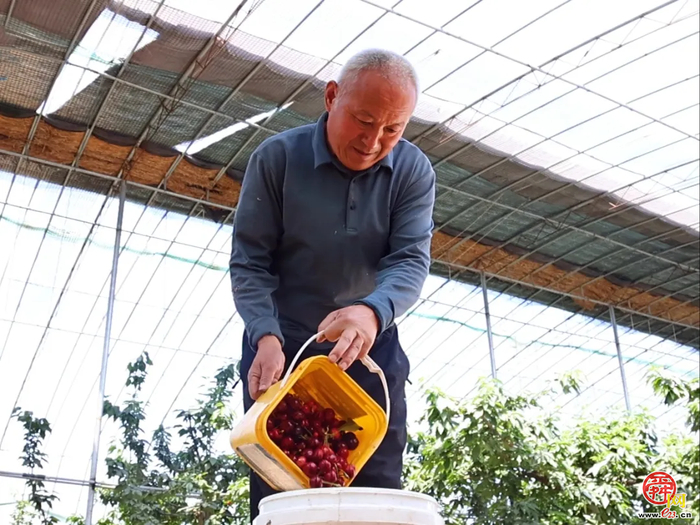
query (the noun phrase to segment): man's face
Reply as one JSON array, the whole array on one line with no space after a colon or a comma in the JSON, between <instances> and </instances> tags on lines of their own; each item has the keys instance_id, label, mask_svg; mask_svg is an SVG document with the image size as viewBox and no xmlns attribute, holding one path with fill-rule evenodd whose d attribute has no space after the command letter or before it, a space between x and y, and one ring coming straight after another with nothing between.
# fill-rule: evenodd
<instances>
[{"instance_id":1,"label":"man's face","mask_svg":"<svg viewBox=\"0 0 700 525\"><path fill-rule=\"evenodd\" d=\"M412 86L388 80L380 74L371 70L360 73L354 81L342 86L332 81L326 86L325 103L328 112L327 131L327 139L333 152L343 165L352 170L357 171L368 169L386 156L400 139L415 107L417 94Z\"/></svg>"}]
</instances>

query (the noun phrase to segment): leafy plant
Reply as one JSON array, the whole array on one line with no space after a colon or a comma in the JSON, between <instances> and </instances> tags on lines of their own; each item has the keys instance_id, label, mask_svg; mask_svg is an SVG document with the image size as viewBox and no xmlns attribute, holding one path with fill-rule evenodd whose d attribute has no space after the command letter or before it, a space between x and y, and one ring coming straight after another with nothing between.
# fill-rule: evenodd
<instances>
[{"instance_id":1,"label":"leafy plant","mask_svg":"<svg viewBox=\"0 0 700 525\"><path fill-rule=\"evenodd\" d=\"M28 500L21 500L17 502L11 518L11 525L31 525L37 521L40 517L32 505Z\"/></svg>"},{"instance_id":2,"label":"leafy plant","mask_svg":"<svg viewBox=\"0 0 700 525\"><path fill-rule=\"evenodd\" d=\"M679 474L676 478L679 493L686 493L696 511L700 512L700 444L697 439L700 431L700 382L697 377L690 381L683 381L667 374L662 369L652 368L647 375L647 379L656 394L662 397L667 406L683 404L688 410L687 423L693 433L694 438L684 438L680 436L670 436L668 440L669 448L673 455L670 459L674 472Z\"/></svg>"},{"instance_id":3,"label":"leafy plant","mask_svg":"<svg viewBox=\"0 0 700 525\"><path fill-rule=\"evenodd\" d=\"M145 406L138 396L147 375L147 368L152 365L149 355L145 353L128 367L129 375L125 384L131 389L131 396L121 407L105 400L104 414L119 424L123 433L120 443L111 447L106 461L108 477L116 480L116 488L100 491L101 501L116 510L112 521L132 525L165 525L169 524L218 525L241 525L249 522L246 467L235 454L219 454L215 452L215 438L220 432L229 430L233 423L233 414L226 408L237 379L237 373L233 365L222 368L215 376L214 384L193 410L181 410L177 412L177 436L182 445L181 449L173 450L171 432L161 425L154 432L150 441L144 438L141 426L145 418Z\"/></svg>"},{"instance_id":4,"label":"leafy plant","mask_svg":"<svg viewBox=\"0 0 700 525\"><path fill-rule=\"evenodd\" d=\"M24 442L23 451L20 457L23 466L28 467L33 475L36 469L42 469L46 460L46 455L41 449L43 441L51 431L50 423L44 418L35 418L30 410L22 412L21 407L16 407L11 414L24 426ZM16 509L14 519L16 524L32 523L36 517L42 525L50 525L58 523L57 517L51 516L49 512L57 496L46 491L44 483L40 478L34 476L27 479L26 484L30 492L28 499Z\"/></svg>"},{"instance_id":5,"label":"leafy plant","mask_svg":"<svg viewBox=\"0 0 700 525\"><path fill-rule=\"evenodd\" d=\"M583 380L579 373L566 373L541 393L510 395L498 381L481 380L474 398L459 402L434 389L426 393L427 409L421 422L422 430L410 436L404 471L406 488L431 495L441 502L447 525L535 524L550 525L657 524L668 523L668 519L640 519L637 513L659 511L644 500L640 487L646 475L658 469L673 472L680 493L688 494L686 510L697 518L700 507L700 449L696 440L700 425L698 380L686 382L657 370L650 370L647 381L668 406L686 406L692 435L671 435L661 441L653 430L653 419L648 413L611 413L602 418L581 417L566 425L542 407L550 396L579 394ZM146 352L128 366L128 399L119 405L105 399L104 414L119 425L121 431L106 460L109 477L117 484L114 488L99 490L99 496L110 512L97 525L245 525L249 524L247 466L234 454L216 452L215 437L231 428L234 419L227 406L239 376L234 364L220 369L209 389L192 410L180 410L175 413L177 423L170 429L160 425L147 440L143 427L147 406L139 397L152 363ZM30 498L19 503L13 516L14 525L58 523L49 511L57 496L47 493L41 479L29 479ZM48 422L18 408L12 413L24 426L26 436L21 461L32 471L43 468L46 458L40 447L51 429ZM85 525L82 517L72 516L66 523ZM699 522L683 518L672 522L681 525Z\"/></svg>"},{"instance_id":6,"label":"leafy plant","mask_svg":"<svg viewBox=\"0 0 700 525\"><path fill-rule=\"evenodd\" d=\"M543 409L543 398L560 392L575 393L580 390L580 377L571 374L556 382L560 386L534 395L508 395L498 381L481 380L475 398L465 402L457 402L437 390L427 391L426 398L428 407L422 421L423 430L410 438L405 471L406 488L433 495L442 505L446 522L450 525L476 524L543 524L547 525L664 523L669 520L642 520L636 516L640 511L657 512L641 495L641 483L652 471L669 469L675 474L681 488L689 494L698 494L700 483L697 475L698 461L692 458L691 439L673 436L661 444L653 430L653 420L647 413L615 414L596 420L580 418L567 427ZM685 398L692 403L698 389L681 382L658 382L657 392L673 403ZM698 515L697 499L686 510ZM691 523L685 519L677 519L674 523Z\"/></svg>"},{"instance_id":7,"label":"leafy plant","mask_svg":"<svg viewBox=\"0 0 700 525\"><path fill-rule=\"evenodd\" d=\"M215 451L215 439L221 432L231 430L234 415L226 408L239 376L234 364L220 369L216 375L213 384L192 410L180 410L176 412L177 423L172 430L159 425L149 440L145 438L142 426L146 416L146 405L139 397L153 361L145 352L129 365L126 385L131 395L123 404L114 404L107 398L104 403L104 415L119 424L121 432L118 442L112 445L106 460L108 478L116 482L115 488L98 490L100 499L110 509L106 517L98 521L96 525L248 525L249 518L247 466L234 454L222 454ZM40 519L41 525L58 524L58 519L46 511L57 498L45 491L43 482L32 478L26 482L32 493L27 500L18 502L13 518L15 525L30 525ZM42 468L47 456L40 450L41 442L51 430L47 419L35 419L30 412L22 412L18 407L13 414L25 426L25 443L22 457L23 465L31 469ZM84 525L84 518L72 515L65 523ZM172 445L174 430L178 448Z\"/></svg>"}]
</instances>

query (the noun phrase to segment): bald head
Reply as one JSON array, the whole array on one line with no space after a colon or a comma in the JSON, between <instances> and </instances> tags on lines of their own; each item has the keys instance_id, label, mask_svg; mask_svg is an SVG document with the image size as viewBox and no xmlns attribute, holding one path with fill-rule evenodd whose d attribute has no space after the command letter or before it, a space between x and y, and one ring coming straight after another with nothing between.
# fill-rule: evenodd
<instances>
[{"instance_id":1,"label":"bald head","mask_svg":"<svg viewBox=\"0 0 700 525\"><path fill-rule=\"evenodd\" d=\"M338 159L349 169L357 171L368 169L386 156L399 141L415 107L419 90L416 72L408 61L400 55L385 50L366 50L352 57L342 69L338 81L331 81L326 85L325 104L329 115L326 130L329 146Z\"/></svg>"},{"instance_id":2,"label":"bald head","mask_svg":"<svg viewBox=\"0 0 700 525\"><path fill-rule=\"evenodd\" d=\"M384 49L366 49L352 56L342 68L337 82L341 86L353 83L360 77L363 72L372 71L382 76L387 80L407 88L411 87L416 95L420 92L418 76L412 64L402 55Z\"/></svg>"}]
</instances>

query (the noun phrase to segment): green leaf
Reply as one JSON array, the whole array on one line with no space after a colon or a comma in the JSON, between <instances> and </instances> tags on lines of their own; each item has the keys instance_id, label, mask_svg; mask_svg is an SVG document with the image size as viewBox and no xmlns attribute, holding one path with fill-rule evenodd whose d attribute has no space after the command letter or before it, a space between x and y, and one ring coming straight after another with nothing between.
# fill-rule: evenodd
<instances>
[{"instance_id":1,"label":"green leaf","mask_svg":"<svg viewBox=\"0 0 700 525\"><path fill-rule=\"evenodd\" d=\"M361 431L364 429L358 425L354 420L346 420L344 424L338 428L340 431L351 432Z\"/></svg>"}]
</instances>

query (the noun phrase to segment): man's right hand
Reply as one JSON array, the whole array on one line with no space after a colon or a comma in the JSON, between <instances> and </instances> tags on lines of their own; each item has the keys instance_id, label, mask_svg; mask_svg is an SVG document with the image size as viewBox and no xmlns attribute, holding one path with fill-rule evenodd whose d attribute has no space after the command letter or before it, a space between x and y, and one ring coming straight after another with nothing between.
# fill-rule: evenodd
<instances>
[{"instance_id":1,"label":"man's right hand","mask_svg":"<svg viewBox=\"0 0 700 525\"><path fill-rule=\"evenodd\" d=\"M281 378L285 363L285 356L283 352L281 343L277 337L268 334L260 339L257 346L257 352L248 374L249 392L252 399L256 400L268 389Z\"/></svg>"}]
</instances>

